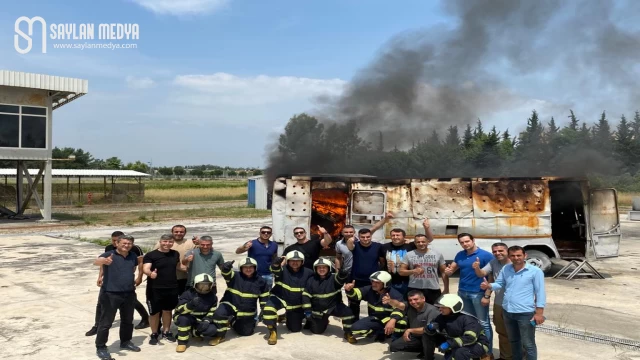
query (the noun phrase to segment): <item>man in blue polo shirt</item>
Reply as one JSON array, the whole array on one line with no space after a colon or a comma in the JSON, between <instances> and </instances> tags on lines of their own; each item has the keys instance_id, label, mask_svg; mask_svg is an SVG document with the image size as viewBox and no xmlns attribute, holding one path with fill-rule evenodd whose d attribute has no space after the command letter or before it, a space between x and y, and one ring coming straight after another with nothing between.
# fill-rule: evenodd
<instances>
[{"instance_id":1,"label":"man in blue polo shirt","mask_svg":"<svg viewBox=\"0 0 640 360\"><path fill-rule=\"evenodd\" d=\"M241 254L248 251L248 256L256 260L258 264L257 270L258 274L267 282L268 289L271 289L273 284L273 276L270 270L270 265L277 255L278 246L276 242L270 240L272 233L271 227L265 226L260 228L259 238L249 241L236 249L236 254Z\"/></svg>"},{"instance_id":2,"label":"man in blue polo shirt","mask_svg":"<svg viewBox=\"0 0 640 360\"><path fill-rule=\"evenodd\" d=\"M472 235L468 233L460 233L457 237L459 243L464 250L458 252L453 261L445 270L445 275L450 276L460 268L460 277L458 289L458 296L463 299L464 307L464 311L476 317L480 322L489 341L492 345L492 328L489 319L489 309L488 304L483 306L482 301L484 293L480 286L484 280L476 275L473 263L478 262L481 268L487 265L495 257L489 252L478 248Z\"/></svg>"},{"instance_id":3,"label":"man in blue polo shirt","mask_svg":"<svg viewBox=\"0 0 640 360\"><path fill-rule=\"evenodd\" d=\"M106 346L110 329L115 318L115 314L119 309L120 315L120 322L119 329L121 349L139 352L140 348L132 343L134 305L136 300L134 271L138 266L137 255L130 251L133 245L134 240L133 236L123 235L118 238L116 249L102 254L94 261L94 265L103 267L103 286L104 290L101 294L99 300L102 308L96 340L97 355L101 359L110 360L111 356Z\"/></svg>"},{"instance_id":4,"label":"man in blue polo shirt","mask_svg":"<svg viewBox=\"0 0 640 360\"><path fill-rule=\"evenodd\" d=\"M542 270L525 262L526 256L524 249L519 246L513 246L507 249L511 263L504 266L494 283L489 284L485 279L480 287L485 290L490 288L494 291L504 289L504 296L502 304L504 319L508 337L511 344L512 355L513 359L523 359L522 350L524 346L528 360L537 360L537 349L535 341L535 326L543 323L545 319L543 314L546 301L546 295L544 285L544 274Z\"/></svg>"}]
</instances>

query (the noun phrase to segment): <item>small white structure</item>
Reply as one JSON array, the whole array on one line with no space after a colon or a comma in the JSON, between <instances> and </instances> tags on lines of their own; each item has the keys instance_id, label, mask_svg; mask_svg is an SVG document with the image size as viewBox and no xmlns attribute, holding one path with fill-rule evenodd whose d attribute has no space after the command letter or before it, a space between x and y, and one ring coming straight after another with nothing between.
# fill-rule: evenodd
<instances>
[{"instance_id":1,"label":"small white structure","mask_svg":"<svg viewBox=\"0 0 640 360\"><path fill-rule=\"evenodd\" d=\"M22 214L33 195L38 205L44 221L51 221L52 142L52 111L88 93L88 80L19 72L0 70L0 160L9 160L16 161L17 176L16 181L16 212L0 206L0 212L10 215ZM25 161L36 162L40 163L37 175L33 178L24 163ZM44 193L42 199L37 191L37 186L41 179L44 183ZM28 187L25 195L23 191L23 178L27 179Z\"/></svg>"},{"instance_id":2,"label":"small white structure","mask_svg":"<svg viewBox=\"0 0 640 360\"><path fill-rule=\"evenodd\" d=\"M248 177L248 206L253 207L257 209L268 209L268 188L265 175L258 176Z\"/></svg>"}]
</instances>

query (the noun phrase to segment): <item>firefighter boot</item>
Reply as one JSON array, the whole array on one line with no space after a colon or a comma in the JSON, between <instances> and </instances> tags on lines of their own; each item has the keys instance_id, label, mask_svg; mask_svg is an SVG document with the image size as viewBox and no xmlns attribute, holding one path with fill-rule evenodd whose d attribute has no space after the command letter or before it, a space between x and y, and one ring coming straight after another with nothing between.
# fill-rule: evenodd
<instances>
[{"instance_id":1,"label":"firefighter boot","mask_svg":"<svg viewBox=\"0 0 640 360\"><path fill-rule=\"evenodd\" d=\"M271 345L275 345L277 342L277 331L275 326L269 326L268 329L269 329L269 333L268 344Z\"/></svg>"},{"instance_id":2,"label":"firefighter boot","mask_svg":"<svg viewBox=\"0 0 640 360\"><path fill-rule=\"evenodd\" d=\"M209 341L209 345L214 346L218 345L219 344L225 340L225 338L224 337L216 336Z\"/></svg>"},{"instance_id":3,"label":"firefighter boot","mask_svg":"<svg viewBox=\"0 0 640 360\"><path fill-rule=\"evenodd\" d=\"M182 344L181 345L177 345L176 350L176 352L181 353L186 351L187 346Z\"/></svg>"},{"instance_id":4,"label":"firefighter boot","mask_svg":"<svg viewBox=\"0 0 640 360\"><path fill-rule=\"evenodd\" d=\"M357 343L357 339L349 332L346 332L344 335L344 339L348 341L351 344L355 344Z\"/></svg>"}]
</instances>

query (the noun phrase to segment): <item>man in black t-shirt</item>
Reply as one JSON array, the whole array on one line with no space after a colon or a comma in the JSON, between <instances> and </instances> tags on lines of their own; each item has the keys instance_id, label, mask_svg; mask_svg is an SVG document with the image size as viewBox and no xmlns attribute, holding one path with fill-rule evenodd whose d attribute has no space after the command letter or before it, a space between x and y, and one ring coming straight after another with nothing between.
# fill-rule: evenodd
<instances>
[{"instance_id":1,"label":"man in black t-shirt","mask_svg":"<svg viewBox=\"0 0 640 360\"><path fill-rule=\"evenodd\" d=\"M414 242L406 243L405 238L406 234L404 230L397 228L395 228L390 231L392 241L381 246L380 251L380 257L385 259L387 271L392 275L392 282L391 286L400 292L405 298L408 290L409 276L401 276L399 273L400 266L405 257L408 252L416 249Z\"/></svg>"},{"instance_id":2,"label":"man in black t-shirt","mask_svg":"<svg viewBox=\"0 0 640 360\"><path fill-rule=\"evenodd\" d=\"M135 326L135 329L143 329L149 327L149 316L143 304L142 305L136 297L135 304L135 310L138 312L142 319L139 324ZM135 282L137 288L142 282L142 258L144 254L143 250L138 246L134 244L129 251L136 255L138 260L138 275ZM84 335L88 336L96 335L102 307L99 300L96 306L96 313L93 327ZM104 250L105 253L116 249L118 238L124 235L124 233L120 231L116 231L111 234L111 244L106 246ZM103 266L100 267L99 275L96 286L101 287L100 294L102 294L103 290L102 286L103 282Z\"/></svg>"},{"instance_id":3,"label":"man in black t-shirt","mask_svg":"<svg viewBox=\"0 0 640 360\"><path fill-rule=\"evenodd\" d=\"M170 331L172 310L176 307L178 300L178 287L177 270L184 270L187 268L180 263L180 254L176 251L171 249L174 242L172 235L162 235L159 244L159 248L146 254L143 259L143 271L147 278L147 304L149 308L151 329L152 333L149 343L151 345L157 345L159 338L159 331L160 313L162 313L162 328L163 326L162 338L174 343L176 339Z\"/></svg>"},{"instance_id":4,"label":"man in black t-shirt","mask_svg":"<svg viewBox=\"0 0 640 360\"><path fill-rule=\"evenodd\" d=\"M318 226L319 232L323 235L322 239L314 237L313 239L308 239L306 235L306 230L301 227L294 228L293 232L296 239L297 243L287 246L284 250L283 254L287 254L293 251L301 251L304 255L304 264L303 266L313 270L313 265L316 260L318 260L321 250L327 247L332 243L332 239L327 230L320 226Z\"/></svg>"}]
</instances>

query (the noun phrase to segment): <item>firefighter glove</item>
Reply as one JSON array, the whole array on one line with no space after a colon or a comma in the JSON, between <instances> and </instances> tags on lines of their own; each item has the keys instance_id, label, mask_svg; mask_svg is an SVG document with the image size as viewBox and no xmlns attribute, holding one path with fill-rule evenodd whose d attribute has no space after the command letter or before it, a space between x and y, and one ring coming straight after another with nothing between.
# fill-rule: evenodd
<instances>
[{"instance_id":1,"label":"firefighter glove","mask_svg":"<svg viewBox=\"0 0 640 360\"><path fill-rule=\"evenodd\" d=\"M276 257L272 262L271 266L272 265L274 267L280 267L280 266L283 260L284 262L285 257Z\"/></svg>"},{"instance_id":2,"label":"firefighter glove","mask_svg":"<svg viewBox=\"0 0 640 360\"><path fill-rule=\"evenodd\" d=\"M443 342L439 347L440 351L444 352L447 351L450 347L449 343L447 342Z\"/></svg>"},{"instance_id":3,"label":"firefighter glove","mask_svg":"<svg viewBox=\"0 0 640 360\"><path fill-rule=\"evenodd\" d=\"M226 273L227 273L232 270L233 263L236 261L234 260L230 261L228 261L223 264L222 267L222 271Z\"/></svg>"},{"instance_id":4,"label":"firefighter glove","mask_svg":"<svg viewBox=\"0 0 640 360\"><path fill-rule=\"evenodd\" d=\"M440 326L436 323L434 322L427 324L427 330L430 331L437 331L439 327Z\"/></svg>"},{"instance_id":5,"label":"firefighter glove","mask_svg":"<svg viewBox=\"0 0 640 360\"><path fill-rule=\"evenodd\" d=\"M207 319L203 319L205 320L200 321L197 326L197 330L199 333L203 333L206 332L210 325L211 324L209 320Z\"/></svg>"}]
</instances>

